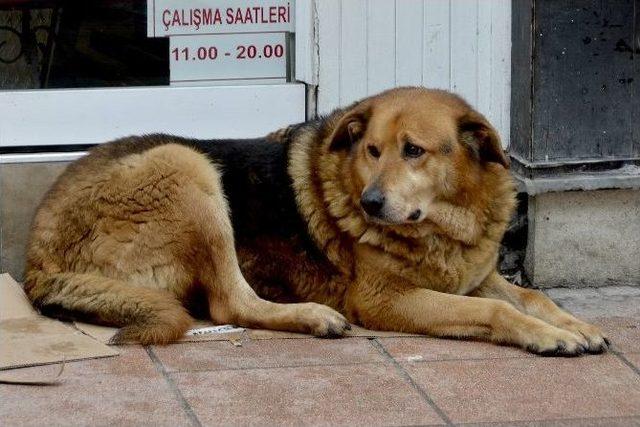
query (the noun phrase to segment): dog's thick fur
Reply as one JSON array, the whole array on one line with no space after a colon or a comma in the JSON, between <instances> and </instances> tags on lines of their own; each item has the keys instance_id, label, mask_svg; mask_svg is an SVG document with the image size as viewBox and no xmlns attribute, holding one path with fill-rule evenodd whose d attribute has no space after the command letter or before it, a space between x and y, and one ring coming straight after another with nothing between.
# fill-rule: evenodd
<instances>
[{"instance_id":1,"label":"dog's thick fur","mask_svg":"<svg viewBox=\"0 0 640 427\"><path fill-rule=\"evenodd\" d=\"M496 272L498 246L515 207L514 187L497 133L484 117L455 95L421 88L400 88L369 98L317 121L291 126L259 140L223 141L197 141L162 135L132 137L95 147L90 154L70 166L51 189L37 212L29 245L25 289L36 306L50 315L76 317L121 327L118 339L163 344L179 338L191 324L191 314L204 313L216 322L311 333L320 336L342 335L351 322L373 329L403 331L439 336L470 337L517 345L540 354L573 355L606 350L606 339L600 330L559 309L543 294L511 285Z\"/></svg>"}]
</instances>

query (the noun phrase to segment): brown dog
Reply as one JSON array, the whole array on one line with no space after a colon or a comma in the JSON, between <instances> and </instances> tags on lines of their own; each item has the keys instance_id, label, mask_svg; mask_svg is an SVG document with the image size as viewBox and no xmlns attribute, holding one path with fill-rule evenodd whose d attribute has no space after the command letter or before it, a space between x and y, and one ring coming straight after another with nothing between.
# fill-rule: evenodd
<instances>
[{"instance_id":1,"label":"brown dog","mask_svg":"<svg viewBox=\"0 0 640 427\"><path fill-rule=\"evenodd\" d=\"M514 187L497 133L485 118L458 97L443 91L401 87L367 99L318 121L300 124L275 133L262 140L198 141L163 135L133 137L96 147L91 154L70 166L47 195L36 216L29 248L25 287L31 299L44 313L82 318L123 327L118 338L149 343L165 343L179 338L190 325L190 313L205 313L216 322L311 333L319 336L342 335L351 321L373 329L403 331L441 336L478 338L517 345L537 353L571 355L605 350L608 343L600 330L562 311L541 293L511 285L495 271L499 245L514 209Z\"/></svg>"}]
</instances>

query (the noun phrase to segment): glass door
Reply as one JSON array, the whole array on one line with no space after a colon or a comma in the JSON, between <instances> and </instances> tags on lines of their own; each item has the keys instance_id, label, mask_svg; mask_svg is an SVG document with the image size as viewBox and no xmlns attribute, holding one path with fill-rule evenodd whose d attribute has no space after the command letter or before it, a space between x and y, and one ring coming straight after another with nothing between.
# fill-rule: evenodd
<instances>
[{"instance_id":1,"label":"glass door","mask_svg":"<svg viewBox=\"0 0 640 427\"><path fill-rule=\"evenodd\" d=\"M88 147L127 135L160 132L196 138L239 138L260 136L284 126L305 120L306 84L295 81L293 54L295 43L293 29L306 22L293 23L296 13L294 1L182 0L0 0L0 272L9 272L19 279L22 273L24 247L32 215L42 195L69 162L83 155ZM219 35L213 21L205 34L153 36L149 26L169 18L174 32L194 24L194 10L201 14L218 8L222 18L233 15L231 31ZM263 36L241 25L283 19L282 7L289 7L289 21L285 35L282 27ZM195 81L171 84L176 76ZM312 45L308 42L297 51L299 57L306 57L300 50ZM309 2L300 1L303 10L310 10ZM178 69L170 62L182 60ZM148 2L152 7L153 16L148 14Z\"/></svg>"}]
</instances>

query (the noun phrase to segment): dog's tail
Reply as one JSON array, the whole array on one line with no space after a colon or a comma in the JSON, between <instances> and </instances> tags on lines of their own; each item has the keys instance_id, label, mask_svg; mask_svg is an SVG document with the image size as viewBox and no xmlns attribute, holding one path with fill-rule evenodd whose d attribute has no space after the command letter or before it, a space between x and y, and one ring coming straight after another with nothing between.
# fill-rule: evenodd
<instances>
[{"instance_id":1,"label":"dog's tail","mask_svg":"<svg viewBox=\"0 0 640 427\"><path fill-rule=\"evenodd\" d=\"M124 282L92 274L70 273L58 273L48 274L42 271L32 270L27 272L25 283L25 291L33 303L43 314L59 318L79 320L122 328L113 339L113 343L136 341L142 344L165 344L180 338L191 325L192 319L183 306L173 295L166 291L132 286Z\"/></svg>"}]
</instances>

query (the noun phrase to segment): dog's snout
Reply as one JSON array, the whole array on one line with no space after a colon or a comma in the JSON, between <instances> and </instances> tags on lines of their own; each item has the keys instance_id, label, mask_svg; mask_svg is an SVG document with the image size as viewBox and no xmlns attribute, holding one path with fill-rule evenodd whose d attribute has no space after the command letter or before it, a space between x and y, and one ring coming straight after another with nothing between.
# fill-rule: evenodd
<instances>
[{"instance_id":1,"label":"dog's snout","mask_svg":"<svg viewBox=\"0 0 640 427\"><path fill-rule=\"evenodd\" d=\"M374 187L367 190L362 194L361 199L361 203L362 207L367 214L373 216L379 216L381 212L385 202L385 196L378 188Z\"/></svg>"}]
</instances>

